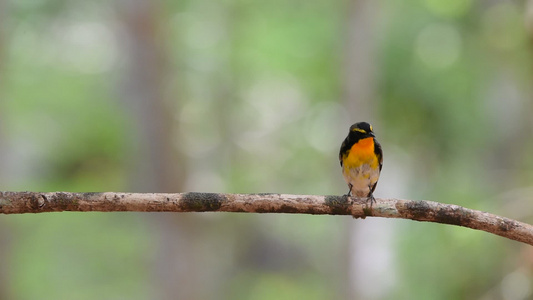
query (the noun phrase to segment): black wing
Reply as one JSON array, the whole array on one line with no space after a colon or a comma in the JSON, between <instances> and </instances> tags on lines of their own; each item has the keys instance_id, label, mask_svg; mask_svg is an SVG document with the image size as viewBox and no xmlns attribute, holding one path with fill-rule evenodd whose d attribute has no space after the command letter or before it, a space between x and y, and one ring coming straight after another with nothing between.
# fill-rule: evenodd
<instances>
[{"instance_id":1,"label":"black wing","mask_svg":"<svg viewBox=\"0 0 533 300\"><path fill-rule=\"evenodd\" d=\"M377 141L378 140L374 139L374 151L378 159L379 163L379 167L380 171L381 171L383 164L383 154L381 146Z\"/></svg>"},{"instance_id":2,"label":"black wing","mask_svg":"<svg viewBox=\"0 0 533 300\"><path fill-rule=\"evenodd\" d=\"M354 145L349 145L348 140L348 136L343 142L340 149L339 155L339 159L341 167L343 166L343 156L347 156L350 150L351 146L353 146Z\"/></svg>"},{"instance_id":3,"label":"black wing","mask_svg":"<svg viewBox=\"0 0 533 300\"><path fill-rule=\"evenodd\" d=\"M383 154L381 146L376 140L375 138L374 140L374 151L379 162L379 167L380 173L382 168L383 162ZM373 193L376 188L377 184L377 181L371 188L371 190L368 195L369 197L373 195Z\"/></svg>"}]
</instances>

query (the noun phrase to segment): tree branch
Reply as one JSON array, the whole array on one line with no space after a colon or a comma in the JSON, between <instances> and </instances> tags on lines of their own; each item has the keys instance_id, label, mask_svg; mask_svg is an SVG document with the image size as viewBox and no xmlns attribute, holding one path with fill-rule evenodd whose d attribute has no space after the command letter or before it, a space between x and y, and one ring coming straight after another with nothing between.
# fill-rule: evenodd
<instances>
[{"instance_id":1,"label":"tree branch","mask_svg":"<svg viewBox=\"0 0 533 300\"><path fill-rule=\"evenodd\" d=\"M91 211L110 212L125 211L148 212L203 212L212 211L262 213L328 214L333 215L351 215L355 218L376 217L397 218L456 225L484 231L521 242L533 245L533 226L525 223L491 214L454 205L434 202L393 199L377 199L371 207L366 200L341 196L296 195L284 194L228 194L206 193L178 193L174 194L152 193L81 193L59 192L46 193L32 192L0 192L0 213L9 214L72 211Z\"/></svg>"}]
</instances>

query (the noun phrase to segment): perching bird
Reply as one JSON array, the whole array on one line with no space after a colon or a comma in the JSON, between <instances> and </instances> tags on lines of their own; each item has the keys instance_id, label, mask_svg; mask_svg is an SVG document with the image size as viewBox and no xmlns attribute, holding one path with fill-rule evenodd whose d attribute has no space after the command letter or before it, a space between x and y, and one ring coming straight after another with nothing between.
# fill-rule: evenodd
<instances>
[{"instance_id":1,"label":"perching bird","mask_svg":"<svg viewBox=\"0 0 533 300\"><path fill-rule=\"evenodd\" d=\"M342 168L343 176L349 187L348 196L352 195L357 197L370 199L371 203L375 201L373 194L377 184L380 174L382 168L383 158L382 148L375 138L372 127L368 122L358 122L351 126L348 135L341 145L339 156L340 164Z\"/></svg>"}]
</instances>

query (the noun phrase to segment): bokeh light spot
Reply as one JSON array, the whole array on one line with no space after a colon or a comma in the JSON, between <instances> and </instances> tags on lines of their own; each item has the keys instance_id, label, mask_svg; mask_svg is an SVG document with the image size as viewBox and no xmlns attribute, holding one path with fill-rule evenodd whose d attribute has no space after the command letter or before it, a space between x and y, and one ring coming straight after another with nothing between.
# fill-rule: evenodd
<instances>
[{"instance_id":1,"label":"bokeh light spot","mask_svg":"<svg viewBox=\"0 0 533 300\"><path fill-rule=\"evenodd\" d=\"M430 24L421 31L416 39L415 50L421 61L428 66L434 68L447 68L457 61L461 52L461 46L462 44L461 37L458 31L454 26L447 24Z\"/></svg>"},{"instance_id":2,"label":"bokeh light spot","mask_svg":"<svg viewBox=\"0 0 533 300\"><path fill-rule=\"evenodd\" d=\"M425 4L428 9L432 12L438 15L448 17L458 17L464 15L470 9L472 2L471 0L425 0Z\"/></svg>"}]
</instances>

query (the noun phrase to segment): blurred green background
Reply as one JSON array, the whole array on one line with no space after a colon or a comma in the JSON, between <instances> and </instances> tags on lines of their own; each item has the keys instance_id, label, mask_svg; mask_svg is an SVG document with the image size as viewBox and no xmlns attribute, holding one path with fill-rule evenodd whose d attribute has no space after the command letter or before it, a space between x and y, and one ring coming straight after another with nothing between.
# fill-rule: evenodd
<instances>
[{"instance_id":1,"label":"blurred green background","mask_svg":"<svg viewBox=\"0 0 533 300\"><path fill-rule=\"evenodd\" d=\"M457 204L533 223L533 1L414 0L392 1L356 0L261 1L257 0L108 1L52 0L0 0L0 190L62 191L201 192L253 193L344 194L347 190L337 161L338 149L352 122L371 121L384 150L384 168L375 196L437 201ZM211 213L50 213L41 215L0 215L0 299L532 299L533 250L530 246L466 228L401 220L374 219L354 220L350 217Z\"/></svg>"}]
</instances>

